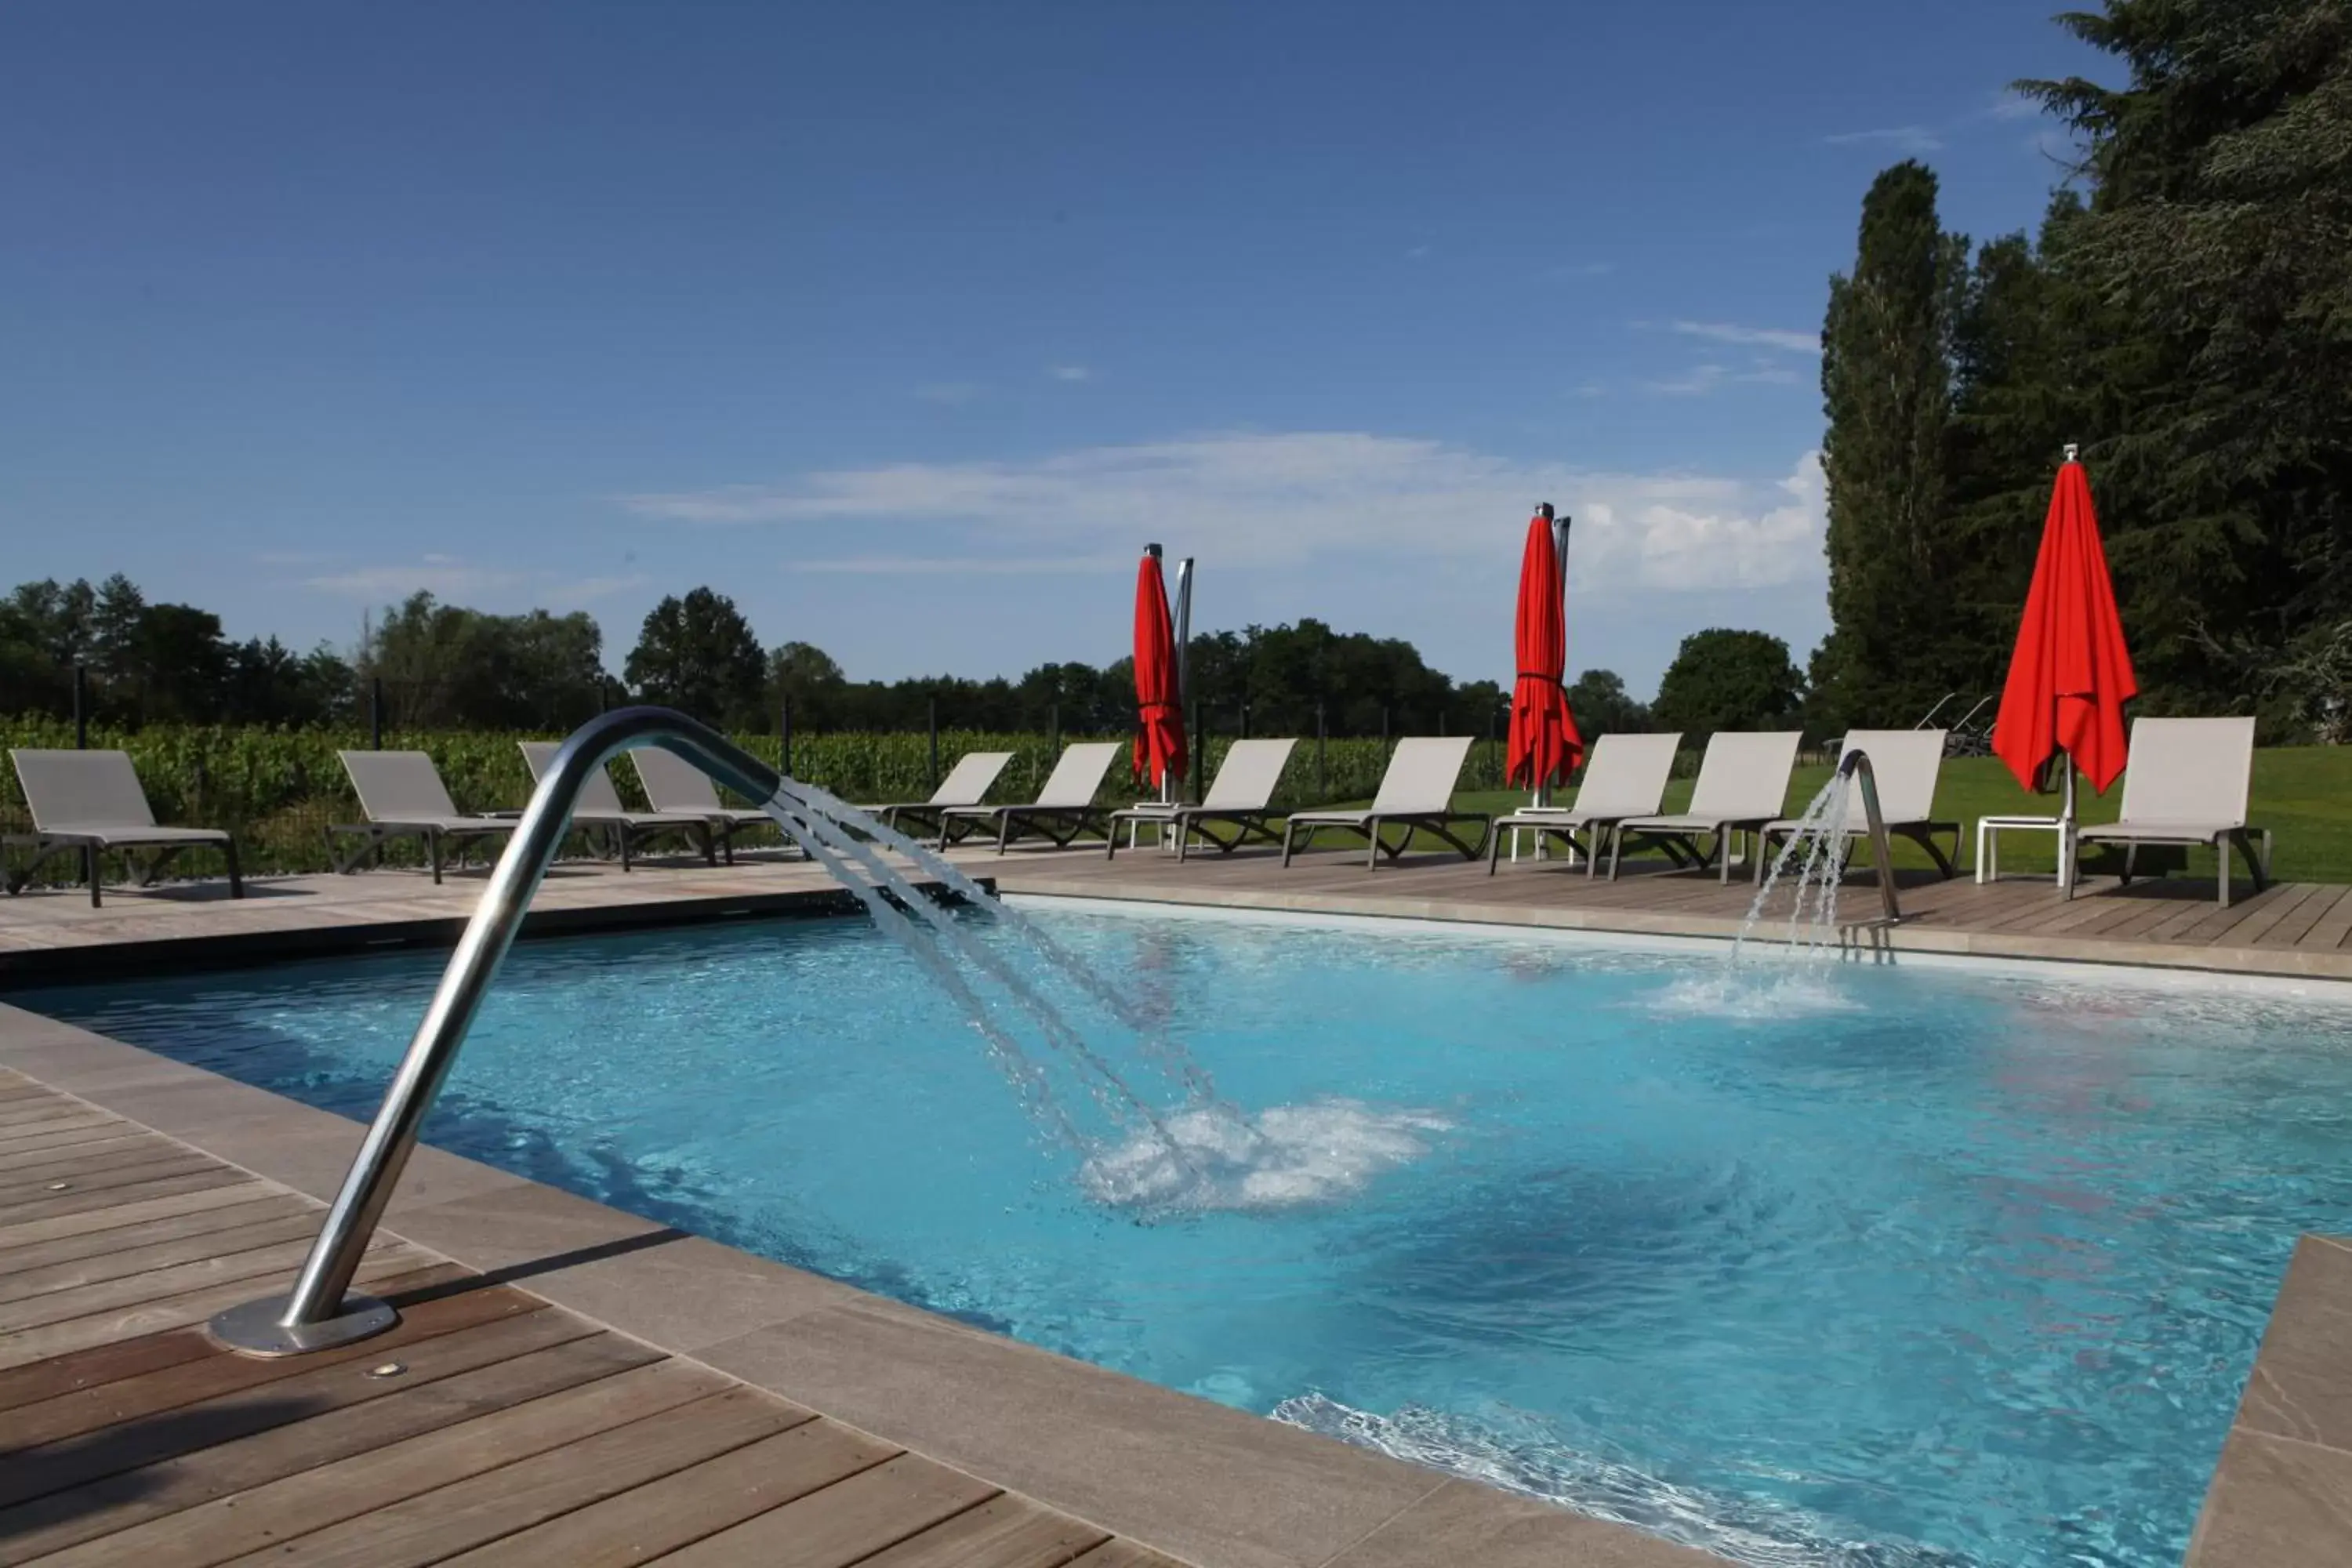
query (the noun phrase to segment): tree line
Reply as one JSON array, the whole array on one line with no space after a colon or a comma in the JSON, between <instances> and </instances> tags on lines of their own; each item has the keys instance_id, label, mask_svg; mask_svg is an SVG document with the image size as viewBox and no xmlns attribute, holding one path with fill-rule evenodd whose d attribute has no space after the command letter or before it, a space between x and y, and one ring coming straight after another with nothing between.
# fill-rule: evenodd
<instances>
[{"instance_id":1,"label":"tree line","mask_svg":"<svg viewBox=\"0 0 2352 1568\"><path fill-rule=\"evenodd\" d=\"M617 680L606 669L602 629L586 613L499 615L444 603L423 592L369 617L354 647L322 645L299 655L274 638L230 641L216 615L188 605L152 602L120 574L100 584L24 583L0 601L0 711L68 715L79 668L83 710L91 721L133 727L162 722L241 723L291 727L365 722L380 692L386 727L414 729L562 730L629 700L663 703L735 731L772 733L786 719L799 731L915 732L930 724L1004 731L1125 732L1134 722L1132 661L1045 663L1013 679L940 675L889 681L852 681L830 655L803 640L766 647L731 599L707 587L665 598L646 616ZM1190 648L1191 701L1214 731L1330 735L1496 732L1507 721L1507 692L1493 680L1460 682L1429 667L1411 642L1336 630L1310 617L1296 625L1197 634ZM1611 672L1590 671L1571 693L1606 728L1639 728L1648 718Z\"/></svg>"},{"instance_id":2,"label":"tree line","mask_svg":"<svg viewBox=\"0 0 2352 1568\"><path fill-rule=\"evenodd\" d=\"M2147 710L2257 714L2267 740L2344 741L2352 680L2352 23L2345 0L2108 0L2059 22L2126 68L2121 89L2079 79L2019 83L2077 133L2084 157L2035 231L1975 244L1940 225L1936 174L1916 160L1885 170L1864 197L1853 268L1832 280L1822 337L1832 634L1811 658L1810 703L1819 726L1912 721L1948 691L1997 692L2016 630L2063 443L2081 444Z\"/></svg>"}]
</instances>

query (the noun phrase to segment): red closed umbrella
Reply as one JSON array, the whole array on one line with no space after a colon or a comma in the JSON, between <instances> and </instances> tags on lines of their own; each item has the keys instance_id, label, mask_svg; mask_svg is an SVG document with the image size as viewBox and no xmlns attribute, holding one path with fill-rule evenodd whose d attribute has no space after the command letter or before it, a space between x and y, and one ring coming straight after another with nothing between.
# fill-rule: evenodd
<instances>
[{"instance_id":1,"label":"red closed umbrella","mask_svg":"<svg viewBox=\"0 0 2352 1568\"><path fill-rule=\"evenodd\" d=\"M1563 571L1548 505L1530 521L1519 583L1515 634L1516 678L1507 755L1507 781L1538 790L1571 773L1584 748L1569 708L1561 683L1565 658Z\"/></svg>"},{"instance_id":2,"label":"red closed umbrella","mask_svg":"<svg viewBox=\"0 0 2352 1568\"><path fill-rule=\"evenodd\" d=\"M2088 477L2071 446L2059 472L1994 731L1993 748L2027 790L2035 789L2055 755L2066 754L2064 816L2072 826L2074 770L2078 768L2102 794L2126 768L2128 742L2122 705L2138 693L2097 524Z\"/></svg>"},{"instance_id":3,"label":"red closed umbrella","mask_svg":"<svg viewBox=\"0 0 2352 1568\"><path fill-rule=\"evenodd\" d=\"M1133 747L1133 769L1137 778L1160 787L1170 777L1181 777L1188 762L1178 682L1178 658L1169 605L1158 554L1147 553L1139 564L1134 627L1134 669L1139 715Z\"/></svg>"}]
</instances>

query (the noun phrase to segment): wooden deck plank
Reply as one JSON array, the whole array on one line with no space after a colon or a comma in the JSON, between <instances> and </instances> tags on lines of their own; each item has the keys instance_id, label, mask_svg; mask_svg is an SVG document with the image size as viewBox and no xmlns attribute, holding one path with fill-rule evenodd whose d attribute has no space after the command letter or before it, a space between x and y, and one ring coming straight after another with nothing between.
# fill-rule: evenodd
<instances>
[{"instance_id":1,"label":"wooden deck plank","mask_svg":"<svg viewBox=\"0 0 2352 1568\"><path fill-rule=\"evenodd\" d=\"M0 1248L0 1279L13 1279L21 1273L70 1261L109 1255L116 1251L135 1252L152 1245L236 1228L297 1215L311 1215L315 1225L324 1207L298 1194L271 1192L247 1201L178 1214L165 1215L124 1225Z\"/></svg>"},{"instance_id":2,"label":"wooden deck plank","mask_svg":"<svg viewBox=\"0 0 2352 1568\"><path fill-rule=\"evenodd\" d=\"M2210 944L2233 931L2248 920L2263 915L2287 890L2275 887L2262 894L2248 898L2236 898L2225 910L2216 900L2206 905L2208 912L2203 919L2181 930L2174 939L2186 943Z\"/></svg>"},{"instance_id":3,"label":"wooden deck plank","mask_svg":"<svg viewBox=\"0 0 2352 1568\"><path fill-rule=\"evenodd\" d=\"M2274 929L2263 945L2291 948L2299 946L2306 935L2352 892L2352 888L2327 885L2322 889L2320 895L2306 902L2290 918Z\"/></svg>"},{"instance_id":4,"label":"wooden deck plank","mask_svg":"<svg viewBox=\"0 0 2352 1568\"><path fill-rule=\"evenodd\" d=\"M20 1130L29 1130L52 1121L78 1120L107 1114L86 1103L58 1096L46 1099L19 1100L0 1105L0 1138L13 1136Z\"/></svg>"},{"instance_id":5,"label":"wooden deck plank","mask_svg":"<svg viewBox=\"0 0 2352 1568\"><path fill-rule=\"evenodd\" d=\"M110 1117L79 1117L66 1119L65 1124L43 1123L40 1131L21 1131L0 1141L0 1153L25 1152L38 1149L67 1146L121 1136L136 1129L135 1123Z\"/></svg>"},{"instance_id":6,"label":"wooden deck plank","mask_svg":"<svg viewBox=\"0 0 2352 1568\"><path fill-rule=\"evenodd\" d=\"M2301 884L2278 890L2281 896L2270 900L2266 908L2252 913L2216 942L2216 945L2253 947L2259 945L2284 921L2291 918L2322 894L2330 890L2317 884Z\"/></svg>"},{"instance_id":7,"label":"wooden deck plank","mask_svg":"<svg viewBox=\"0 0 2352 1568\"><path fill-rule=\"evenodd\" d=\"M902 1451L834 1422L815 1419L446 1561L477 1568L614 1568L650 1561L893 1458Z\"/></svg>"},{"instance_id":8,"label":"wooden deck plank","mask_svg":"<svg viewBox=\"0 0 2352 1568\"><path fill-rule=\"evenodd\" d=\"M160 1218L234 1206L282 1194L285 1190L257 1178L248 1177L233 1184L125 1201L119 1205L37 1220L18 1221L12 1215L0 1213L0 1262L16 1248L67 1237L115 1229Z\"/></svg>"},{"instance_id":9,"label":"wooden deck plank","mask_svg":"<svg viewBox=\"0 0 2352 1568\"><path fill-rule=\"evenodd\" d=\"M488 1469L478 1457L467 1477L299 1538L293 1555L308 1568L400 1568L439 1562L460 1552L511 1534L810 1420L812 1414L745 1388L733 1388L669 1408L541 1454ZM242 1564L283 1560L282 1551L273 1550L233 1560ZM451 1444L454 1435L443 1432L416 1441L427 1446Z\"/></svg>"},{"instance_id":10,"label":"wooden deck plank","mask_svg":"<svg viewBox=\"0 0 2352 1568\"><path fill-rule=\"evenodd\" d=\"M96 1169L88 1165L17 1173L0 1180L0 1213L13 1213L16 1205L37 1202L52 1194L100 1192L200 1171L223 1169L218 1161L187 1149L166 1149L126 1160L115 1159Z\"/></svg>"},{"instance_id":11,"label":"wooden deck plank","mask_svg":"<svg viewBox=\"0 0 2352 1568\"><path fill-rule=\"evenodd\" d=\"M293 1213L256 1224L167 1237L149 1245L131 1247L36 1267L0 1270L0 1306L31 1297L83 1287L197 1260L221 1258L291 1241L308 1241L320 1226L318 1215L308 1213Z\"/></svg>"},{"instance_id":12,"label":"wooden deck plank","mask_svg":"<svg viewBox=\"0 0 2352 1568\"><path fill-rule=\"evenodd\" d=\"M16 1332L0 1341L0 1367L18 1365L72 1351L168 1329L202 1323L214 1315L262 1293L251 1281L237 1281L120 1310L105 1311ZM412 1248L394 1246L363 1258L358 1280L371 1286L387 1277L412 1275L431 1256Z\"/></svg>"},{"instance_id":13,"label":"wooden deck plank","mask_svg":"<svg viewBox=\"0 0 2352 1568\"><path fill-rule=\"evenodd\" d=\"M7 1222L0 1237L37 1221L113 1208L154 1198L178 1195L253 1182L255 1178L235 1168L211 1162L201 1162L198 1169L90 1192L68 1191L10 1204L0 1215Z\"/></svg>"},{"instance_id":14,"label":"wooden deck plank","mask_svg":"<svg viewBox=\"0 0 2352 1568\"><path fill-rule=\"evenodd\" d=\"M77 1286L42 1292L0 1305L0 1335L174 1297L211 1286L283 1274L290 1279L305 1258L312 1239L309 1234L299 1234L267 1246L194 1259ZM373 1251L398 1245L394 1238L379 1234L373 1240Z\"/></svg>"},{"instance_id":15,"label":"wooden deck plank","mask_svg":"<svg viewBox=\"0 0 2352 1568\"><path fill-rule=\"evenodd\" d=\"M381 1397L322 1411L290 1424L216 1443L0 1510L0 1565L22 1562L104 1536L107 1554L150 1565L240 1553L262 1542L248 1529L256 1516L282 1521L276 1510L239 1497L232 1506L245 1534L225 1547L204 1540L203 1516L170 1518L163 1530L142 1531L135 1528L350 1458L661 1362L663 1353L621 1336L592 1331L583 1337L417 1383L427 1363L410 1361L408 1373ZM710 1387L686 1378L688 1388L709 1393ZM339 1521L314 1517L309 1528ZM562 1314L533 1314L560 1321Z\"/></svg>"},{"instance_id":16,"label":"wooden deck plank","mask_svg":"<svg viewBox=\"0 0 2352 1568\"><path fill-rule=\"evenodd\" d=\"M47 1099L15 1102L14 1121L0 1126L0 1144L45 1130L58 1131L49 1123L67 1123L81 1125L122 1120L90 1103L56 1094Z\"/></svg>"},{"instance_id":17,"label":"wooden deck plank","mask_svg":"<svg viewBox=\"0 0 2352 1568\"><path fill-rule=\"evenodd\" d=\"M504 1287L485 1287L429 1298L403 1309L401 1323L371 1340L298 1357L267 1358L237 1356L205 1341L197 1329L173 1331L197 1340L204 1354L155 1370L116 1378L16 1409L0 1441L0 1452L29 1453L37 1447L293 1379L336 1373L352 1362L380 1361L404 1347L435 1344L436 1356L474 1354L438 1342L533 1317L550 1310L538 1299ZM507 1331L522 1342L543 1327ZM508 1342L488 1341L488 1350Z\"/></svg>"},{"instance_id":18,"label":"wooden deck plank","mask_svg":"<svg viewBox=\"0 0 2352 1568\"><path fill-rule=\"evenodd\" d=\"M152 1133L130 1133L85 1144L68 1145L59 1149L35 1150L17 1154L0 1155L0 1177L14 1179L17 1173L35 1172L60 1164L152 1149L174 1149L182 1147L171 1140Z\"/></svg>"},{"instance_id":19,"label":"wooden deck plank","mask_svg":"<svg viewBox=\"0 0 2352 1568\"><path fill-rule=\"evenodd\" d=\"M858 1568L1060 1568L1110 1539L1107 1531L1008 1493L983 1502L863 1562Z\"/></svg>"},{"instance_id":20,"label":"wooden deck plank","mask_svg":"<svg viewBox=\"0 0 2352 1568\"><path fill-rule=\"evenodd\" d=\"M704 1401L724 1391L728 1381L715 1373L660 1360L345 1453L278 1477L226 1487L204 1501L56 1554L44 1568L200 1568L232 1561L277 1561L288 1556L291 1542L335 1549L337 1540L319 1534L514 1464L543 1455L567 1453L572 1446L653 1415ZM284 1430L300 1434L311 1422Z\"/></svg>"},{"instance_id":21,"label":"wooden deck plank","mask_svg":"<svg viewBox=\"0 0 2352 1568\"><path fill-rule=\"evenodd\" d=\"M2352 938L2352 897L2348 897L2315 927L2305 939L2305 946L2325 951L2336 951Z\"/></svg>"},{"instance_id":22,"label":"wooden deck plank","mask_svg":"<svg viewBox=\"0 0 2352 1568\"><path fill-rule=\"evenodd\" d=\"M905 1454L695 1543L663 1560L674 1568L845 1568L1002 1493L1002 1489L911 1454Z\"/></svg>"}]
</instances>

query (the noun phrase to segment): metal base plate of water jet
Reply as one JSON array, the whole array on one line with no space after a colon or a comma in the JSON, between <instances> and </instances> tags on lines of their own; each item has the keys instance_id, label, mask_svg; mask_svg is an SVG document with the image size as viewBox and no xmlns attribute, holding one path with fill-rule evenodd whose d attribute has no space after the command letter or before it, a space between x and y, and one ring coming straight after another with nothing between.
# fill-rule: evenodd
<instances>
[{"instance_id":1,"label":"metal base plate of water jet","mask_svg":"<svg viewBox=\"0 0 2352 1568\"><path fill-rule=\"evenodd\" d=\"M399 1323L399 1312L383 1300L354 1294L344 1297L341 1311L335 1317L313 1323L289 1324L283 1321L291 1297L282 1295L247 1302L217 1314L206 1324L206 1335L222 1347L240 1353L265 1358L290 1356L337 1347L382 1333Z\"/></svg>"}]
</instances>

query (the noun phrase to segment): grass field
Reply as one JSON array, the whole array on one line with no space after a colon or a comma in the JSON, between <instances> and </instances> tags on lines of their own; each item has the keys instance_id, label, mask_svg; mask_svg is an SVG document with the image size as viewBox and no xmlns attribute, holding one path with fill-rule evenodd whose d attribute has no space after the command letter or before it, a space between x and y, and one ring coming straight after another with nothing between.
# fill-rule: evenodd
<instances>
[{"instance_id":1,"label":"grass field","mask_svg":"<svg viewBox=\"0 0 2352 1568\"><path fill-rule=\"evenodd\" d=\"M2352 882L2352 746L2265 749L2255 753L2250 820L2275 835L2274 874L2282 880ZM1989 815L2056 815L2059 797L2028 795L1997 758L1948 759L1940 773L1936 806L1937 818L1962 822L1964 852L1972 855L1975 820ZM2048 834L2015 834L2002 838L2002 871L2050 873L2054 870L2054 838ZM1828 779L1830 769L1818 765L1798 768L1786 804L1786 816L1797 816ZM2082 789L2077 810L2086 825L2115 821L2124 789L2120 780L2105 798ZM1527 803L1524 792L1476 792L1456 796L1463 808L1500 814ZM1688 802L1693 781L1676 778L1668 787L1665 810L1680 811ZM2189 851L2187 873L2210 879L2213 869L2210 851ZM1897 844L1897 865L1925 867L1931 863L1914 845ZM2086 857L2085 871L2094 874L2114 871L2120 866ZM2179 855L2179 851L2142 850L2141 864L2152 870L2161 854Z\"/></svg>"}]
</instances>

